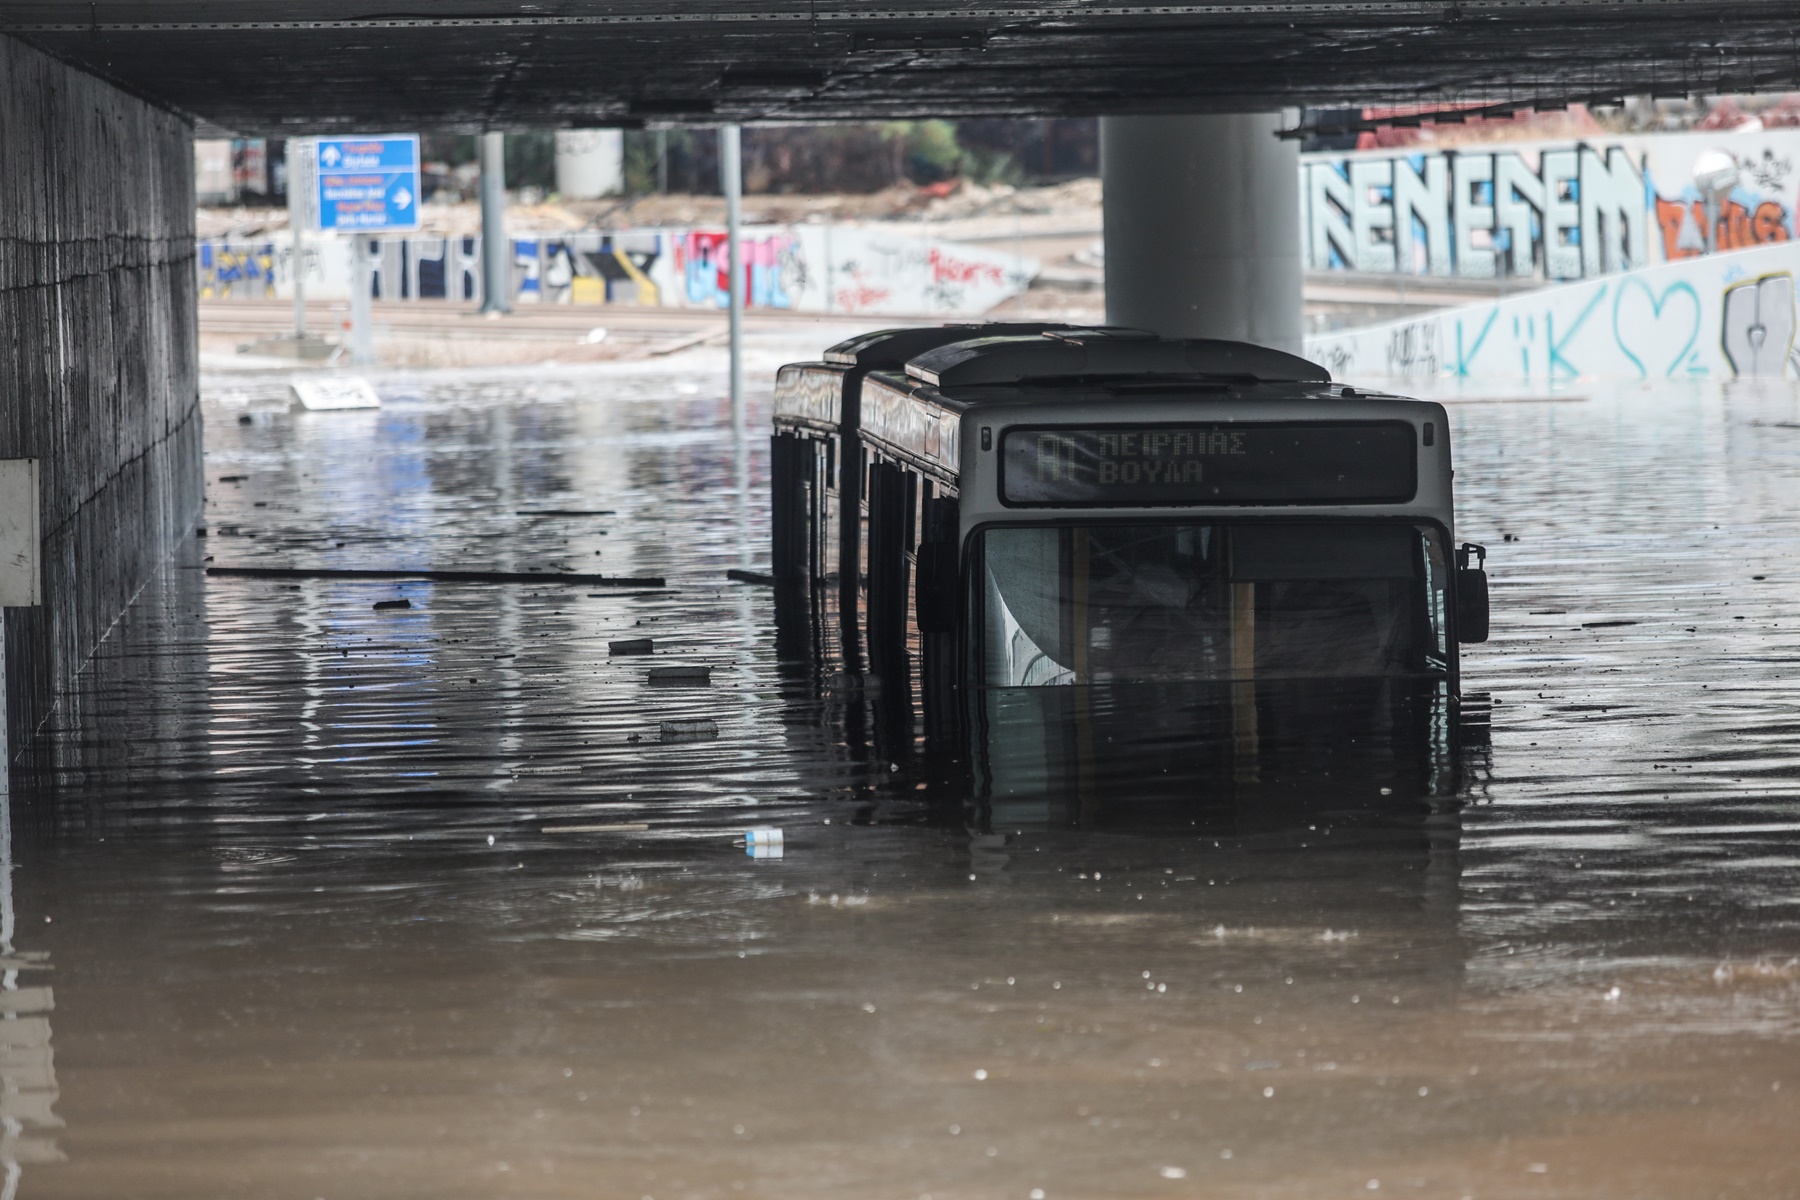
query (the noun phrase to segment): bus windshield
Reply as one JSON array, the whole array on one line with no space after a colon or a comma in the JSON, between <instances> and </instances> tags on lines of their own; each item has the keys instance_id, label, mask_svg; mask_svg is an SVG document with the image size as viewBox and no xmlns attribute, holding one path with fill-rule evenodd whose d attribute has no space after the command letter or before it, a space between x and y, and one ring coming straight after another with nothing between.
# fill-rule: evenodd
<instances>
[{"instance_id":1,"label":"bus windshield","mask_svg":"<svg viewBox=\"0 0 1800 1200\"><path fill-rule=\"evenodd\" d=\"M1334 520L1308 523L1131 524L1110 522L989 528L979 535L973 626L981 634L974 653L981 681L990 688L1146 682L1429 676L1448 672L1445 592L1448 564L1444 534L1434 527L1395 522Z\"/></svg>"}]
</instances>

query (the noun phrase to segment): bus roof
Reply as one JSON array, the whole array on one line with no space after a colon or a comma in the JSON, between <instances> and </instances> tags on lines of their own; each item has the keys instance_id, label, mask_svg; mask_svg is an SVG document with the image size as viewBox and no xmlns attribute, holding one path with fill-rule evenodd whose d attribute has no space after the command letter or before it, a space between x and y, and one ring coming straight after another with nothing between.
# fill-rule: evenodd
<instances>
[{"instance_id":1,"label":"bus roof","mask_svg":"<svg viewBox=\"0 0 1800 1200\"><path fill-rule=\"evenodd\" d=\"M1042 421L1057 425L1086 422L1101 425L1219 423L1405 421L1420 426L1446 420L1439 404L1329 383L1309 381L1260 381L1241 376L1128 376L1028 379L1005 385L944 390L897 372L876 372L864 384L860 428L864 443L908 462L947 483L957 480L972 448L964 444L964 429L993 424L996 436L1006 427Z\"/></svg>"},{"instance_id":2,"label":"bus roof","mask_svg":"<svg viewBox=\"0 0 1800 1200\"><path fill-rule=\"evenodd\" d=\"M899 370L911 359L948 344L977 339L1040 335L1052 331L1069 331L1084 327L1052 322L993 322L885 329L859 335L836 344L825 351L823 359L828 365L881 370ZM1152 336L1141 332L1114 328L1114 332Z\"/></svg>"},{"instance_id":3,"label":"bus roof","mask_svg":"<svg viewBox=\"0 0 1800 1200\"><path fill-rule=\"evenodd\" d=\"M1163 339L1141 331L1112 328L1046 330L1030 336L988 336L939 345L915 355L906 362L906 374L914 380L942 389L1041 380L1141 376L1212 377L1248 382L1330 383L1329 371L1299 356L1246 343L1211 339Z\"/></svg>"}]
</instances>

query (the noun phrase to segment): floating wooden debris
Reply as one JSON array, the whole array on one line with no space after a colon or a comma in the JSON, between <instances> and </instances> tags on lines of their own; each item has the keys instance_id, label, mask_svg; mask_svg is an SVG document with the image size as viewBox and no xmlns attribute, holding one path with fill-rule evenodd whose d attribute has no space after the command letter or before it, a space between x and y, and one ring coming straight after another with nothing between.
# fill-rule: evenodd
<instances>
[{"instance_id":1,"label":"floating wooden debris","mask_svg":"<svg viewBox=\"0 0 1800 1200\"><path fill-rule=\"evenodd\" d=\"M702 666L673 666L652 669L648 674L648 681L655 684L672 684L705 685L710 684L710 667Z\"/></svg>"},{"instance_id":2,"label":"floating wooden debris","mask_svg":"<svg viewBox=\"0 0 1800 1200\"><path fill-rule=\"evenodd\" d=\"M515 510L514 515L533 517L583 517L616 515L616 510L573 510L552 509L548 510Z\"/></svg>"},{"instance_id":3,"label":"floating wooden debris","mask_svg":"<svg viewBox=\"0 0 1800 1200\"><path fill-rule=\"evenodd\" d=\"M773 586L776 581L772 574L734 568L727 571L727 578L731 580L766 586Z\"/></svg>"},{"instance_id":4,"label":"floating wooden debris","mask_svg":"<svg viewBox=\"0 0 1800 1200\"><path fill-rule=\"evenodd\" d=\"M703 740L716 738L720 732L715 721L705 719L691 720L665 721L660 723L660 737L663 742L673 742Z\"/></svg>"},{"instance_id":5,"label":"floating wooden debris","mask_svg":"<svg viewBox=\"0 0 1800 1200\"><path fill-rule=\"evenodd\" d=\"M630 655L648 655L654 653L654 643L652 638L638 638L609 641L609 654L617 656Z\"/></svg>"},{"instance_id":6,"label":"floating wooden debris","mask_svg":"<svg viewBox=\"0 0 1800 1200\"><path fill-rule=\"evenodd\" d=\"M597 824L546 826L541 828L543 833L610 833L645 832L651 828L647 823L617 823L615 824Z\"/></svg>"},{"instance_id":7,"label":"floating wooden debris","mask_svg":"<svg viewBox=\"0 0 1800 1200\"><path fill-rule=\"evenodd\" d=\"M378 601L373 604L373 609L380 610L410 609L412 606L409 599L404 598Z\"/></svg>"},{"instance_id":8,"label":"floating wooden debris","mask_svg":"<svg viewBox=\"0 0 1800 1200\"><path fill-rule=\"evenodd\" d=\"M508 582L574 584L586 586L661 588L665 586L664 577L612 577L579 573L452 570L391 570L336 568L271 567L225 567L207 567L208 576L255 578L323 578L401 580L420 580L438 582L504 583Z\"/></svg>"}]
</instances>

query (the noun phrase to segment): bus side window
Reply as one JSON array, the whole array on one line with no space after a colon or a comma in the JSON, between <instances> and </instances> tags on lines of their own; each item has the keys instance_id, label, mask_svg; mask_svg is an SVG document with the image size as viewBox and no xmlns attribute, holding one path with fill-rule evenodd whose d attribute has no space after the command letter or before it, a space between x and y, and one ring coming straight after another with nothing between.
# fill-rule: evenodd
<instances>
[{"instance_id":1,"label":"bus side window","mask_svg":"<svg viewBox=\"0 0 1800 1200\"><path fill-rule=\"evenodd\" d=\"M926 634L955 633L960 594L957 530L957 501L953 498L934 498L927 496L923 510L924 537L917 552L916 618L920 632Z\"/></svg>"},{"instance_id":2,"label":"bus side window","mask_svg":"<svg viewBox=\"0 0 1800 1200\"><path fill-rule=\"evenodd\" d=\"M806 560L810 537L809 523L812 515L807 505L811 448L804 440L789 433L777 433L771 440L771 488L772 564L776 575L785 580L804 578L811 565Z\"/></svg>"}]
</instances>

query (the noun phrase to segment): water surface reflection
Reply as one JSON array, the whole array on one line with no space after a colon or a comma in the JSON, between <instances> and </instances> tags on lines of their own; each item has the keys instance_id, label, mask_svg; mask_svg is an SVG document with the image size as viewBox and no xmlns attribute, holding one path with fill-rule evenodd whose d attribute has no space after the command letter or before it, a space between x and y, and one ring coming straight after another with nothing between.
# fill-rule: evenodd
<instances>
[{"instance_id":1,"label":"water surface reflection","mask_svg":"<svg viewBox=\"0 0 1800 1200\"><path fill-rule=\"evenodd\" d=\"M1329 723L1270 697L1062 688L992 694L986 732L1016 729L956 763L920 751L918 717L855 688L829 688L777 632L771 595L724 575L766 544L766 448L755 438L739 474L724 405L677 375L609 372L434 377L395 389L381 413L287 415L241 384L252 422L215 398L209 407L209 535L135 605L18 772L16 890L20 972L55 968L55 1042L10 1139L68 1155L25 1168L20 1195L573 1196L1322 1196L1396 1189L1437 1196L1800 1194L1791 1141L1800 1076L1800 888L1793 737L1800 403L1791 391L1665 386L1560 403L1454 406L1464 536L1492 549L1496 640L1464 651L1465 687L1494 693L1492 745L1449 752L1432 695L1359 695ZM527 568L668 576L667 591L206 578L206 556L220 563ZM731 843L752 825L785 829L782 857L753 859ZM710 687L660 687L647 671L677 662L711 666ZM717 738L664 742L661 722L713 720ZM654 637L651 659L609 656L609 640ZM9 1042L0 1073L37 1069Z\"/></svg>"}]
</instances>

